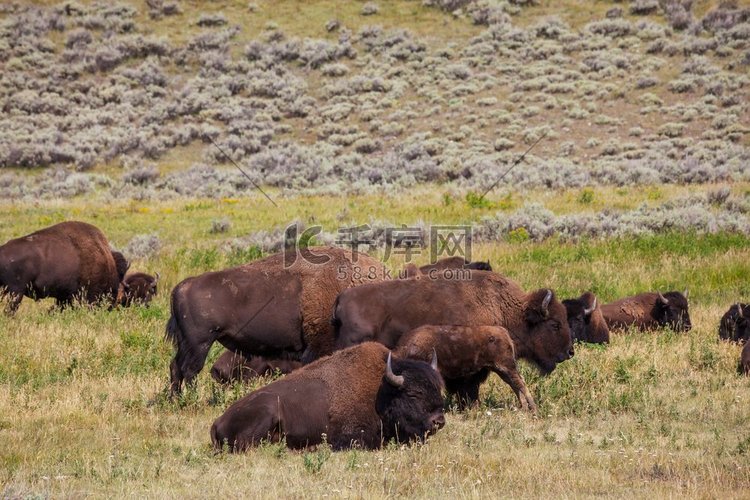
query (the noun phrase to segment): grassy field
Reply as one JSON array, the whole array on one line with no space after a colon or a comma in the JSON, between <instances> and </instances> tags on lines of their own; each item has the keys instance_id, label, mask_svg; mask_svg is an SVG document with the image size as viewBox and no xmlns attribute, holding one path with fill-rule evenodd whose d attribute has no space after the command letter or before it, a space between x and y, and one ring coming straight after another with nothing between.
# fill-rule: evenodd
<instances>
[{"instance_id":1,"label":"grassy field","mask_svg":"<svg viewBox=\"0 0 750 500\"><path fill-rule=\"evenodd\" d=\"M544 379L526 364L522 371L540 407L537 417L518 412L511 391L494 377L483 389L481 407L466 413L448 412L446 427L424 446L389 447L381 451L331 453L327 448L297 453L272 444L239 456L215 455L210 446L208 427L226 406L256 386L219 387L203 370L196 388L174 403L165 397L172 347L162 339L169 310L167 290L186 276L238 263L249 256L222 250L221 237L209 232L211 219L231 215L234 233L274 228L287 222L265 200L196 200L135 207L82 200L44 204L0 204L2 240L60 220L74 218L95 222L120 246L135 232L157 231L163 244L159 252L135 262L133 267L163 274L162 291L151 306L112 311L81 309L49 314L50 303L25 301L15 318L0 317L0 479L4 496L160 496L181 497L260 496L431 497L646 496L743 497L750 487L750 430L747 426L750 380L736 375L739 346L717 342L718 320L728 304L750 293L750 237L728 234L698 235L679 233L606 240L482 243L473 249L475 259L489 259L496 269L515 278L527 289L550 285L564 298L591 288L603 301L644 290L690 289L693 330L685 335L667 332L618 334L608 347L578 345L575 357ZM459 199L440 215L442 190L423 187L418 200L403 197L283 198L283 205L293 213L314 213L326 228L335 228L338 213L346 207L354 221L372 214L397 222L401 218L473 222L492 209L476 209ZM603 210L620 202L606 189L593 191ZM569 193L557 193L554 205L565 211L576 210ZM215 359L222 350L215 345L208 361Z\"/></svg>"}]
</instances>

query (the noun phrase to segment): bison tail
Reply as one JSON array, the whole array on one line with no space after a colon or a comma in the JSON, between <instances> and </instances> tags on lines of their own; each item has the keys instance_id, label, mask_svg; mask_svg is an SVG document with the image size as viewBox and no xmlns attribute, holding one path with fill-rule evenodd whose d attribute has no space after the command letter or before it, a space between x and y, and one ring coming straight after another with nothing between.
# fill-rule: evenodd
<instances>
[{"instance_id":1,"label":"bison tail","mask_svg":"<svg viewBox=\"0 0 750 500\"><path fill-rule=\"evenodd\" d=\"M173 313L169 319L167 324L166 329L165 337L174 344L176 345L178 341L179 328L176 317Z\"/></svg>"},{"instance_id":2,"label":"bison tail","mask_svg":"<svg viewBox=\"0 0 750 500\"><path fill-rule=\"evenodd\" d=\"M342 324L341 319L337 316L337 312L339 304L340 298L340 293L336 298L334 303L333 308L331 319L331 325L335 327L336 334L338 333L338 329Z\"/></svg>"}]
</instances>

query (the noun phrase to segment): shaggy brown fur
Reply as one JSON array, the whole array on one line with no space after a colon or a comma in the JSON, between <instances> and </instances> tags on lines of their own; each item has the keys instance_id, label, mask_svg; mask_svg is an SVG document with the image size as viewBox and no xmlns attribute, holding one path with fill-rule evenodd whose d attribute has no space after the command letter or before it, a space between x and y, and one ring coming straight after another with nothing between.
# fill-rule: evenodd
<instances>
[{"instance_id":1,"label":"shaggy brown fur","mask_svg":"<svg viewBox=\"0 0 750 500\"><path fill-rule=\"evenodd\" d=\"M139 303L144 305L148 305L157 292L158 276L158 272L156 277L141 272L128 274L119 285L117 303L122 306L128 307L135 303Z\"/></svg>"},{"instance_id":2,"label":"shaggy brown fur","mask_svg":"<svg viewBox=\"0 0 750 500\"><path fill-rule=\"evenodd\" d=\"M687 298L680 292L672 291L662 294L655 292L648 292L624 298L602 306L602 314L610 330L619 329L626 329L632 326L642 330L648 330L660 327L669 327L677 331L687 331L691 329L691 323L689 315Z\"/></svg>"},{"instance_id":3,"label":"shaggy brown fur","mask_svg":"<svg viewBox=\"0 0 750 500\"><path fill-rule=\"evenodd\" d=\"M342 348L370 340L375 340L393 348L404 333L417 327L430 324L479 326L486 325L502 326L508 329L514 344L517 356L535 362L544 373L552 372L555 366L573 355L573 347L564 307L549 290L543 289L527 294L513 281L494 272L482 271L471 271L470 278L465 280L431 279L396 280L364 285L344 291L337 298L333 321L336 326L337 347Z\"/></svg>"},{"instance_id":4,"label":"shaggy brown fur","mask_svg":"<svg viewBox=\"0 0 750 500\"><path fill-rule=\"evenodd\" d=\"M737 342L746 341L750 341L750 304L735 303L731 306L722 317L720 321L719 332L719 339L728 340Z\"/></svg>"},{"instance_id":5,"label":"shaggy brown fur","mask_svg":"<svg viewBox=\"0 0 750 500\"><path fill-rule=\"evenodd\" d=\"M217 360L211 368L211 376L219 383L225 384L237 381L245 382L257 377L272 375L276 373L287 374L302 366L302 363L298 361L282 359L271 359L258 356L253 356L248 359L240 354L229 351L225 351Z\"/></svg>"},{"instance_id":6,"label":"shaggy brown fur","mask_svg":"<svg viewBox=\"0 0 750 500\"><path fill-rule=\"evenodd\" d=\"M563 300L563 304L566 308L568 322L574 340L592 343L609 343L609 329L603 316L601 311L601 307L595 295L591 292L586 292L576 299L569 299Z\"/></svg>"},{"instance_id":7,"label":"shaggy brown fur","mask_svg":"<svg viewBox=\"0 0 750 500\"><path fill-rule=\"evenodd\" d=\"M211 426L211 439L216 449L228 444L230 451L241 451L258 444L262 440L278 441L283 437L288 447L303 448L321 443L323 433L334 450L352 447L378 448L391 439L403 442L420 439L442 427L444 423L441 377L426 363L410 360L393 360L393 374L403 376L400 388L385 375L388 350L380 344L365 343L318 360L244 397L232 405Z\"/></svg>"},{"instance_id":8,"label":"shaggy brown fur","mask_svg":"<svg viewBox=\"0 0 750 500\"><path fill-rule=\"evenodd\" d=\"M750 375L750 341L746 341L741 353L740 362L738 366L738 371L742 374L746 375Z\"/></svg>"},{"instance_id":9,"label":"shaggy brown fur","mask_svg":"<svg viewBox=\"0 0 750 500\"><path fill-rule=\"evenodd\" d=\"M291 260L289 255L278 254L234 268L208 273L182 281L173 289L171 299L171 316L167 325L167 336L174 341L177 351L171 366L172 393L180 392L182 380L191 381L202 368L209 349L214 341L219 341L228 349L246 356L301 357L303 362L308 362L333 351L333 329L331 325L331 315L337 294L347 288L383 279L383 264L366 255L335 247L319 247L305 250L306 258L297 257L290 266L284 265Z\"/></svg>"},{"instance_id":10,"label":"shaggy brown fur","mask_svg":"<svg viewBox=\"0 0 750 500\"><path fill-rule=\"evenodd\" d=\"M71 221L61 223L9 241L0 247L0 293L9 297L6 313L15 313L24 295L36 300L48 297L56 298L57 306L61 308L71 304L76 298L90 304L104 300L113 305L119 283L116 264L108 242L100 230L92 225L82 222Z\"/></svg>"},{"instance_id":11,"label":"shaggy brown fur","mask_svg":"<svg viewBox=\"0 0 750 500\"><path fill-rule=\"evenodd\" d=\"M478 261L476 262L471 262L459 256L454 256L441 259L434 263L422 266L419 269L422 274L428 275L431 270L435 270L440 271L448 269L471 269L476 270L493 271L489 261L485 262Z\"/></svg>"},{"instance_id":12,"label":"shaggy brown fur","mask_svg":"<svg viewBox=\"0 0 750 500\"><path fill-rule=\"evenodd\" d=\"M534 401L517 369L513 343L507 330L503 327L491 326L468 327L464 326L444 326L426 325L404 334L393 353L401 357L429 361L435 352L439 361L438 368L445 382L448 393L457 394L460 409L472 404L478 400L479 387L486 379L490 371L495 373L512 388L517 397L522 408L532 411L537 410Z\"/></svg>"}]
</instances>

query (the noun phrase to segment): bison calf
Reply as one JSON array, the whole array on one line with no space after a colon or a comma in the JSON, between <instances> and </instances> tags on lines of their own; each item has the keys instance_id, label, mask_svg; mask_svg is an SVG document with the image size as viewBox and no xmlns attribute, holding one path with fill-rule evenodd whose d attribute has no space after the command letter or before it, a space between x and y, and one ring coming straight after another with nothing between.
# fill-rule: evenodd
<instances>
[{"instance_id":1,"label":"bison calf","mask_svg":"<svg viewBox=\"0 0 750 500\"><path fill-rule=\"evenodd\" d=\"M136 303L148 305L152 299L157 293L157 284L160 276L157 272L155 276L140 272L127 275L122 281L119 288L117 303L122 306L128 307Z\"/></svg>"},{"instance_id":2,"label":"bison calf","mask_svg":"<svg viewBox=\"0 0 750 500\"><path fill-rule=\"evenodd\" d=\"M750 342L750 305L738 303L732 305L721 318L719 329L719 335L720 339L738 342L739 341Z\"/></svg>"},{"instance_id":3,"label":"bison calf","mask_svg":"<svg viewBox=\"0 0 750 500\"><path fill-rule=\"evenodd\" d=\"M676 331L689 331L692 327L689 315L687 296L687 291L683 294L676 291L671 291L664 294L657 292L642 293L634 296L624 298L614 302L601 306L602 313L609 329L625 329L632 326L642 330L647 330L662 327L668 327Z\"/></svg>"},{"instance_id":4,"label":"bison calf","mask_svg":"<svg viewBox=\"0 0 750 500\"><path fill-rule=\"evenodd\" d=\"M561 301L566 309L568 322L573 340L594 343L609 343L609 330L603 316L596 297L592 292L586 292L576 299L568 299Z\"/></svg>"},{"instance_id":5,"label":"bison calf","mask_svg":"<svg viewBox=\"0 0 750 500\"><path fill-rule=\"evenodd\" d=\"M224 384L239 381L245 382L260 376L272 375L277 371L283 374L287 374L302 366L302 363L298 361L281 359L270 359L259 356L252 356L248 359L241 354L230 351L225 351L217 360L211 368L211 376L218 382Z\"/></svg>"},{"instance_id":6,"label":"bison calf","mask_svg":"<svg viewBox=\"0 0 750 500\"><path fill-rule=\"evenodd\" d=\"M447 391L458 396L459 409L478 401L479 387L487 378L491 370L512 388L523 409L536 411L536 405L517 369L513 343L507 330L503 327L489 326L468 327L464 326L439 326L427 325L408 332L402 336L394 353L398 356L428 361L434 352L440 361L438 368L444 380Z\"/></svg>"},{"instance_id":7,"label":"bison calf","mask_svg":"<svg viewBox=\"0 0 750 500\"><path fill-rule=\"evenodd\" d=\"M435 367L421 361L392 359L389 350L378 343L365 343L320 359L268 385L249 394L232 405L211 426L211 438L215 449L227 445L230 451L242 451L265 440L277 442L284 438L288 448L303 448L321 443L325 438L335 450L356 447L374 449L391 440L407 442L424 438L444 426L442 380Z\"/></svg>"}]
</instances>

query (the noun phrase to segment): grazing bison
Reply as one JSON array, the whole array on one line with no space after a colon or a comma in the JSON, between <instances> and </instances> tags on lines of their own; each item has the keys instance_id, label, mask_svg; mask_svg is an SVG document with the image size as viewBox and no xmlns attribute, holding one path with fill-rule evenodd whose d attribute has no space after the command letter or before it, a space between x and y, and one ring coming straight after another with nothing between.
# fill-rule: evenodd
<instances>
[{"instance_id":1,"label":"grazing bison","mask_svg":"<svg viewBox=\"0 0 750 500\"><path fill-rule=\"evenodd\" d=\"M334 450L356 447L375 449L389 441L408 442L424 438L444 426L442 380L435 367L421 361L392 359L389 351L380 344L369 342L338 352L299 369L285 377L249 394L232 405L211 426L211 438L215 449L227 445L231 451L242 451L264 440L276 442L285 439L286 445L292 448L304 448L321 443L324 437Z\"/></svg>"},{"instance_id":2,"label":"grazing bison","mask_svg":"<svg viewBox=\"0 0 750 500\"><path fill-rule=\"evenodd\" d=\"M581 341L591 343L609 343L609 330L603 316L596 297L592 292L586 292L576 299L568 299L561 301L566 309L568 322L573 340Z\"/></svg>"},{"instance_id":3,"label":"grazing bison","mask_svg":"<svg viewBox=\"0 0 750 500\"><path fill-rule=\"evenodd\" d=\"M115 263L115 255L120 253L112 251L103 233L94 226L83 222L70 221L60 223L19 238L11 240L0 247L0 294L9 298L5 313L14 314L25 295L35 300L50 297L55 299L58 307L63 308L77 299L91 304L106 300L111 305L115 302L119 281L117 271L128 264L123 259Z\"/></svg>"},{"instance_id":4,"label":"grazing bison","mask_svg":"<svg viewBox=\"0 0 750 500\"><path fill-rule=\"evenodd\" d=\"M448 392L457 395L459 408L464 408L478 400L480 386L487 378L490 372L494 372L512 388L522 408L535 411L536 405L517 369L515 358L515 350L510 336L506 328L494 326L480 326L476 327L427 325L408 332L401 337L394 354L403 358L420 359L426 361L434 355L440 362L437 367L443 378Z\"/></svg>"},{"instance_id":5,"label":"grazing bison","mask_svg":"<svg viewBox=\"0 0 750 500\"><path fill-rule=\"evenodd\" d=\"M209 350L215 340L228 349L248 357L255 355L275 357L301 357L305 363L332 352L334 347L331 314L337 294L348 287L383 279L383 265L366 255L335 247L321 247L302 250L302 255L280 253L237 267L189 278L176 285L171 294L171 316L167 325L167 337L173 341L177 350L170 369L172 394L180 392L182 381L191 382L202 368Z\"/></svg>"},{"instance_id":6,"label":"grazing bison","mask_svg":"<svg viewBox=\"0 0 750 500\"><path fill-rule=\"evenodd\" d=\"M238 353L226 351L217 360L211 368L211 376L218 382L223 384L230 383L234 381L240 381L244 382L260 376L272 375L278 371L280 374L287 374L302 366L301 362L292 360L282 359L271 359L258 356L253 356L248 359Z\"/></svg>"},{"instance_id":7,"label":"grazing bison","mask_svg":"<svg viewBox=\"0 0 750 500\"><path fill-rule=\"evenodd\" d=\"M648 292L625 298L601 306L602 314L610 330L615 329L624 329L633 326L641 330L647 330L660 327L668 327L676 331L689 331L692 327L688 309L687 290L684 294L675 291L671 291L664 294L657 292Z\"/></svg>"},{"instance_id":8,"label":"grazing bison","mask_svg":"<svg viewBox=\"0 0 750 500\"><path fill-rule=\"evenodd\" d=\"M750 341L746 341L742 350L740 360L738 367L739 374L750 375Z\"/></svg>"},{"instance_id":9,"label":"grazing bison","mask_svg":"<svg viewBox=\"0 0 750 500\"><path fill-rule=\"evenodd\" d=\"M719 328L719 338L732 341L750 341L750 305L738 303L731 306L722 317Z\"/></svg>"},{"instance_id":10,"label":"grazing bison","mask_svg":"<svg viewBox=\"0 0 750 500\"><path fill-rule=\"evenodd\" d=\"M336 329L336 348L344 348L364 341L375 340L391 348L395 347L404 333L424 325L461 325L472 326L493 325L507 328L515 346L516 356L532 361L545 373L550 373L559 363L573 356L573 347L564 307L554 296L552 290L542 289L527 294L514 282L496 273L484 271L472 271L469 280L432 279L396 280L364 285L343 291L338 297L334 307L333 322Z\"/></svg>"},{"instance_id":11,"label":"grazing bison","mask_svg":"<svg viewBox=\"0 0 750 500\"><path fill-rule=\"evenodd\" d=\"M140 272L127 275L119 285L117 304L127 307L135 303L139 303L144 305L148 305L157 292L157 285L159 278L159 272L154 276Z\"/></svg>"}]
</instances>

